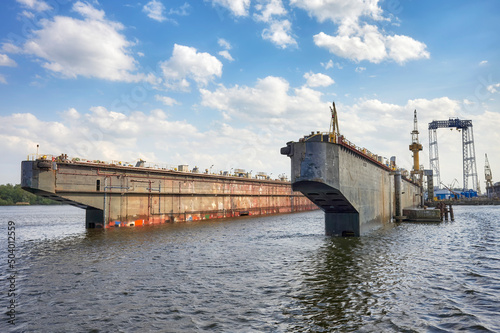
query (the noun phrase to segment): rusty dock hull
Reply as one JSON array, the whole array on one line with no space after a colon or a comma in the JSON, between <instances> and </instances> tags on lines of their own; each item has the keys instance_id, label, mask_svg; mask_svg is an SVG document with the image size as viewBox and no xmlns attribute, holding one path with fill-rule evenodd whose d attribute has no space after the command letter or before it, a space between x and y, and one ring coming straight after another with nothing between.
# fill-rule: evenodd
<instances>
[{"instance_id":1,"label":"rusty dock hull","mask_svg":"<svg viewBox=\"0 0 500 333\"><path fill-rule=\"evenodd\" d=\"M91 228L119 226L139 226L143 225L240 216L289 213L316 209L315 205L299 192L293 191L289 182L186 172L157 169L82 162L61 162L38 160L22 161L22 175L21 184L22 188L35 194L86 209L86 227Z\"/></svg>"}]
</instances>

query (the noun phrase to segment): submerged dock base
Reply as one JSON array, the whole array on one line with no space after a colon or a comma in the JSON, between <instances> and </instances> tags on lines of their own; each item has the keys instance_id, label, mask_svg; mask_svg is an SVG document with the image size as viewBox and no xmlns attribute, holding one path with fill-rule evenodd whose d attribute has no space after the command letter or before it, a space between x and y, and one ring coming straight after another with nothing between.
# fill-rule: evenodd
<instances>
[{"instance_id":1,"label":"submerged dock base","mask_svg":"<svg viewBox=\"0 0 500 333\"><path fill-rule=\"evenodd\" d=\"M327 236L341 236L345 237L352 236L356 237L360 236L360 232L359 213L331 213L325 212L325 232Z\"/></svg>"},{"instance_id":2,"label":"submerged dock base","mask_svg":"<svg viewBox=\"0 0 500 333\"><path fill-rule=\"evenodd\" d=\"M104 226L104 212L103 210L90 207L86 208L86 228L103 228Z\"/></svg>"}]
</instances>

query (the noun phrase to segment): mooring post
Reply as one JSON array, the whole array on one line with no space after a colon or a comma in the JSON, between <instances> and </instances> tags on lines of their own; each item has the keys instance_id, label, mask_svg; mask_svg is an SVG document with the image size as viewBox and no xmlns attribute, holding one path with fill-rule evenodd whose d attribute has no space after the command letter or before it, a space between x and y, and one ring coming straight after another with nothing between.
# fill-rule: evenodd
<instances>
[{"instance_id":1,"label":"mooring post","mask_svg":"<svg viewBox=\"0 0 500 333\"><path fill-rule=\"evenodd\" d=\"M440 217L441 221L443 221L445 208L445 204L443 202L439 202L437 206L437 207L440 211Z\"/></svg>"},{"instance_id":2,"label":"mooring post","mask_svg":"<svg viewBox=\"0 0 500 333\"><path fill-rule=\"evenodd\" d=\"M452 204L449 204L449 208L451 221L454 221L454 215L453 211Z\"/></svg>"}]
</instances>

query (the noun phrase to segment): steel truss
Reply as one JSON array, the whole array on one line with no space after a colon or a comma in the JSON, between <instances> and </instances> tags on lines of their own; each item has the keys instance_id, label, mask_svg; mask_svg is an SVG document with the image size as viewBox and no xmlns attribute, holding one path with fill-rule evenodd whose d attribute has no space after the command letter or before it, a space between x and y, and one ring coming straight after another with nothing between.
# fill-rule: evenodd
<instances>
[{"instance_id":1,"label":"steel truss","mask_svg":"<svg viewBox=\"0 0 500 333\"><path fill-rule=\"evenodd\" d=\"M429 153L430 167L433 171L435 177L437 181L438 186L440 186L439 156L438 152L437 135L437 128L456 128L462 131L463 166L463 189L464 191L469 189L468 184L469 177L472 179L472 189L480 193L475 156L475 151L473 135L473 128L471 120L461 120L457 118L451 118L446 121L434 121L429 124Z\"/></svg>"}]
</instances>

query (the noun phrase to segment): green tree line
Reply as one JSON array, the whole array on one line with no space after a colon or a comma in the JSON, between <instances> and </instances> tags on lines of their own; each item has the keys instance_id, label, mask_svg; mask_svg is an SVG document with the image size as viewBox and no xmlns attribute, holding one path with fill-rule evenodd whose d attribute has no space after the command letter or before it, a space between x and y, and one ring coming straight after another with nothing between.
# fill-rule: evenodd
<instances>
[{"instance_id":1,"label":"green tree line","mask_svg":"<svg viewBox=\"0 0 500 333\"><path fill-rule=\"evenodd\" d=\"M4 185L0 185L0 206L10 205L14 205L17 203L28 203L31 205L43 205L60 204L59 202L49 199L38 196L26 191L21 188L20 184L13 185L11 184Z\"/></svg>"}]
</instances>

